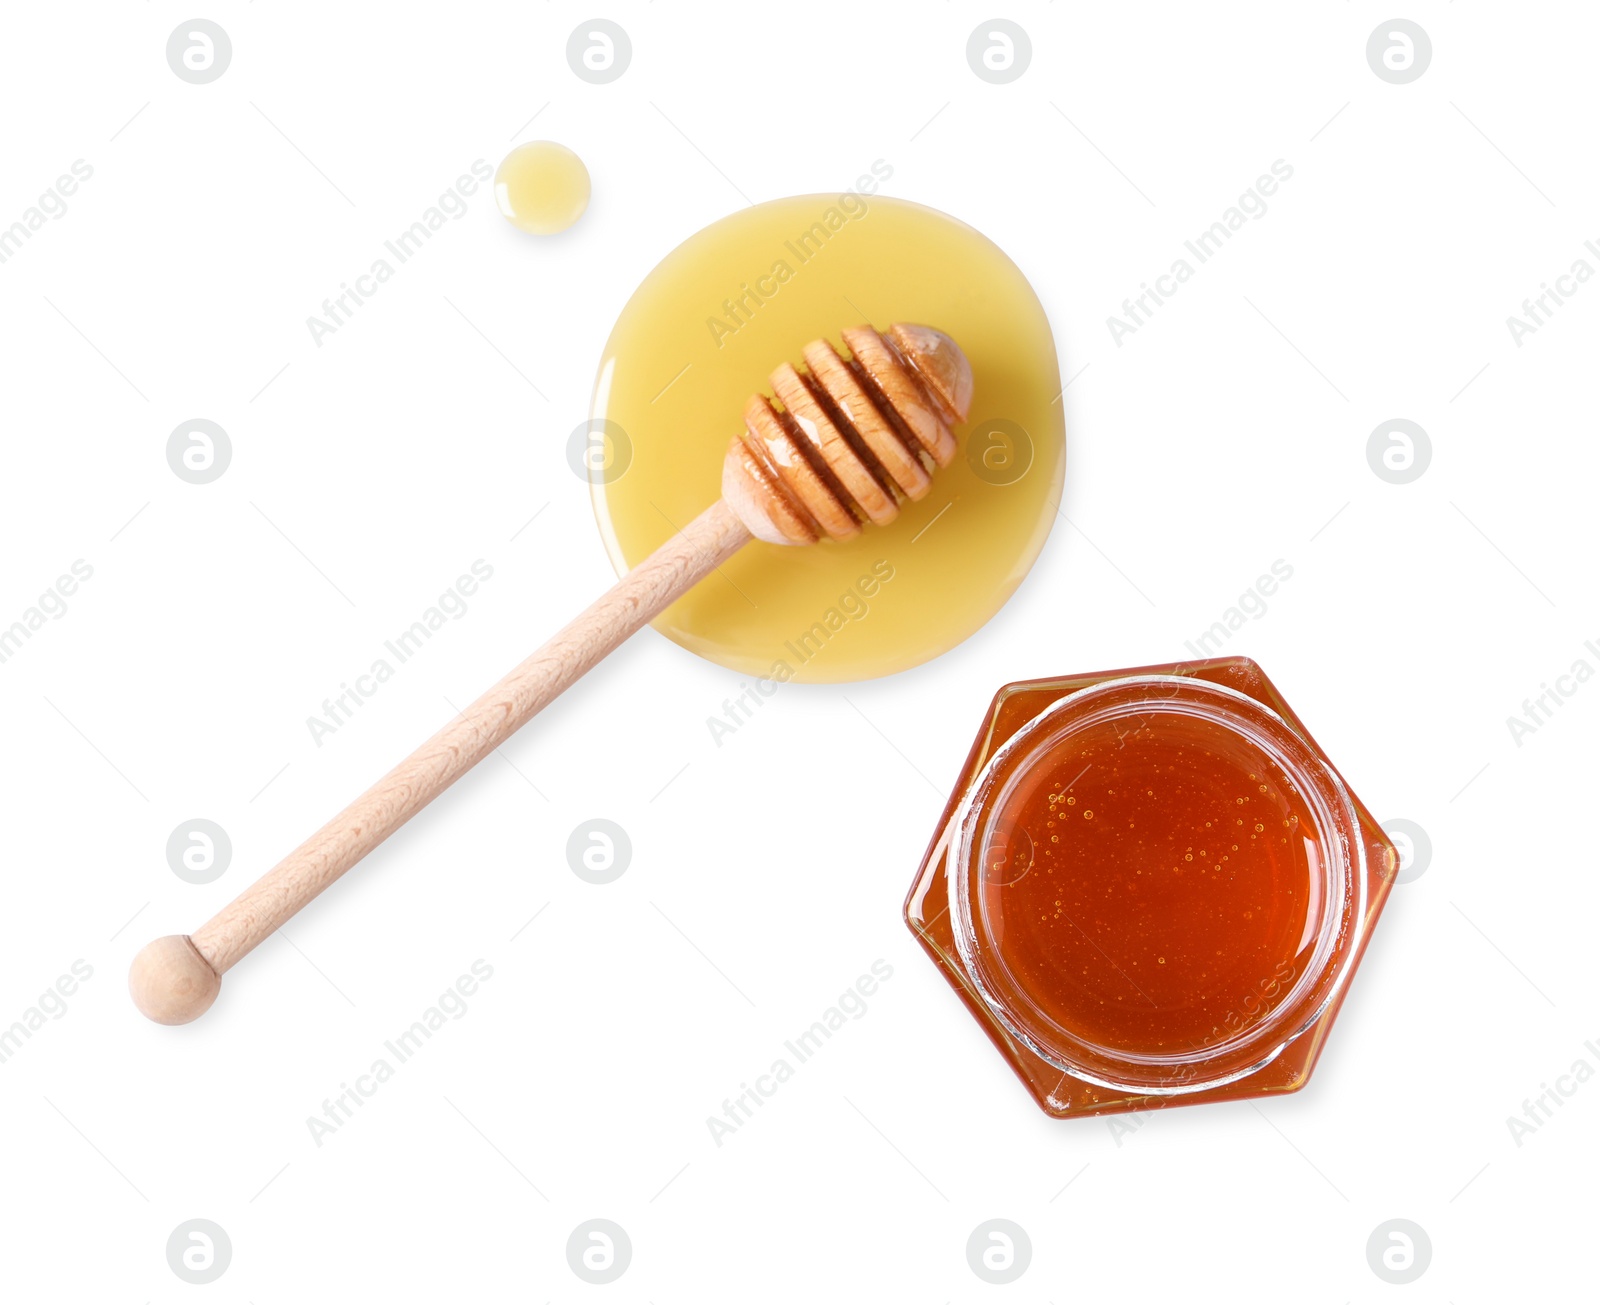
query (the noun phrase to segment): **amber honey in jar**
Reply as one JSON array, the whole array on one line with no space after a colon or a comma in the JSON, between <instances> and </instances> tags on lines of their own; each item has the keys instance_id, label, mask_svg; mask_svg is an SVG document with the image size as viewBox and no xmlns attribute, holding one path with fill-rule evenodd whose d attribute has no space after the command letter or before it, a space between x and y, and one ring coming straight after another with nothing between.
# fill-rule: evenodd
<instances>
[{"instance_id":1,"label":"amber honey in jar","mask_svg":"<svg viewBox=\"0 0 1600 1305\"><path fill-rule=\"evenodd\" d=\"M1047 1113L1101 1113L1297 1089L1304 1085L1399 863L1393 846L1253 661L1224 659L1007 686L998 694L905 907L907 921Z\"/></svg>"}]
</instances>

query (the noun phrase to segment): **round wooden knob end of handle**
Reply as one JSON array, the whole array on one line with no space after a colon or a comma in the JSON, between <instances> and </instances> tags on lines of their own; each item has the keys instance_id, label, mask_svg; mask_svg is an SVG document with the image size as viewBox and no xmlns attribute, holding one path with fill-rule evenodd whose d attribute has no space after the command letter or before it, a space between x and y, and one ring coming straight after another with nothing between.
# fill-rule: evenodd
<instances>
[{"instance_id":1,"label":"round wooden knob end of handle","mask_svg":"<svg viewBox=\"0 0 1600 1305\"><path fill-rule=\"evenodd\" d=\"M220 977L200 954L188 936L169 935L150 942L135 957L129 971L129 989L136 1007L151 1020L166 1025L185 1024L196 1019L211 1007L220 989Z\"/></svg>"}]
</instances>

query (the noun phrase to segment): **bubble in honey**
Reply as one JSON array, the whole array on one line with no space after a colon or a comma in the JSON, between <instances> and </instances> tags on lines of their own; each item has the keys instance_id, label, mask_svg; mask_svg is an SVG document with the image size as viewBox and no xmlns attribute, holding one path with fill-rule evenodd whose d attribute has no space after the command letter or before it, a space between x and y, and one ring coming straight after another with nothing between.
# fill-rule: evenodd
<instances>
[{"instance_id":1,"label":"bubble in honey","mask_svg":"<svg viewBox=\"0 0 1600 1305\"><path fill-rule=\"evenodd\" d=\"M556 234L572 226L585 213L590 197L590 177L582 160L571 149L552 141L535 141L516 146L502 161L494 177L494 197L503 216L520 230L539 235Z\"/></svg>"}]
</instances>

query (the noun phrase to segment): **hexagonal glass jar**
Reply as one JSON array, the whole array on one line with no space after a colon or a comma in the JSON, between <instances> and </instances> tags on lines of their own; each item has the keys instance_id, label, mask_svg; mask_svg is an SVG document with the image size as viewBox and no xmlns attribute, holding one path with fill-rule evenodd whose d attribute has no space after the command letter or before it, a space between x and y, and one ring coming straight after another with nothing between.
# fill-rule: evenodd
<instances>
[{"instance_id":1,"label":"hexagonal glass jar","mask_svg":"<svg viewBox=\"0 0 1600 1305\"><path fill-rule=\"evenodd\" d=\"M1015 683L997 692L904 906L907 924L1043 1109L1053 1116L1093 1115L1295 1091L1306 1083L1398 870L1397 850L1255 661L1228 658Z\"/></svg>"}]
</instances>

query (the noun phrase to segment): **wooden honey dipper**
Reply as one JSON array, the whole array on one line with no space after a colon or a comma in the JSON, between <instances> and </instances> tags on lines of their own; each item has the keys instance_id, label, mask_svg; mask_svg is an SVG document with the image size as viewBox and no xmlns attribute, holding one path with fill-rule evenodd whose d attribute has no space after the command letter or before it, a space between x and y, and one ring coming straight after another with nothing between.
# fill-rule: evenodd
<instances>
[{"instance_id":1,"label":"wooden honey dipper","mask_svg":"<svg viewBox=\"0 0 1600 1305\"><path fill-rule=\"evenodd\" d=\"M212 1005L228 970L648 621L754 538L777 544L804 544L856 535L864 520L883 525L899 515L899 498L921 499L930 488L930 472L951 462L957 446L951 426L966 419L973 387L969 362L951 338L929 327L895 323L884 334L865 326L842 331L848 359L821 338L803 348L804 372L784 363L770 377L776 401L754 394L744 407L745 431L730 442L723 469L721 498L620 580L603 596L193 934L159 937L136 954L128 978L133 1001L146 1016L165 1025L194 1021Z\"/></svg>"}]
</instances>

